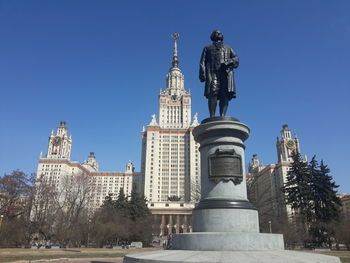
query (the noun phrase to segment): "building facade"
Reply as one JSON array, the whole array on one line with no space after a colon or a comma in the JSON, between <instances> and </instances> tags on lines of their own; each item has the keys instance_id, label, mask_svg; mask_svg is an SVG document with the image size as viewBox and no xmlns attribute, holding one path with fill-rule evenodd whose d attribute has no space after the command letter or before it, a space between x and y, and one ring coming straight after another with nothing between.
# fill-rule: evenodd
<instances>
[{"instance_id":1,"label":"building facade","mask_svg":"<svg viewBox=\"0 0 350 263\"><path fill-rule=\"evenodd\" d=\"M287 174L293 161L292 156L293 151L300 153L299 139L298 139L296 133L292 138L291 131L287 125L283 125L281 132L281 138L277 137L276 146L278 162L276 164L262 165L256 153L252 158L249 164L247 179L247 188L249 200L258 208L259 212L260 225L263 231L269 229L271 222L277 223L276 221L282 220L292 215L292 211L289 205L285 205L285 196L281 189L287 181Z\"/></svg>"},{"instance_id":2,"label":"building facade","mask_svg":"<svg viewBox=\"0 0 350 263\"><path fill-rule=\"evenodd\" d=\"M341 208L342 214L342 216L348 220L350 220L350 194L339 194L338 197L340 198L342 206Z\"/></svg>"},{"instance_id":3,"label":"building facade","mask_svg":"<svg viewBox=\"0 0 350 263\"><path fill-rule=\"evenodd\" d=\"M68 128L65 122L60 122L60 124L57 128L56 135L53 129L49 137L47 154L44 155L40 153L37 172L37 176L54 186L59 191L63 190L65 181L70 177L78 175L87 175L90 189L89 208L93 210L101 206L106 196L113 193L114 199L121 188L123 189L126 195L130 195L133 185L135 185L138 191L142 192L142 183L141 174L134 171L134 167L131 161L126 164L126 168L124 172L109 172L99 171L99 165L96 159L94 152L90 152L87 161L82 163L70 160L71 149L72 145L72 139L71 135L68 135Z\"/></svg>"},{"instance_id":4,"label":"building facade","mask_svg":"<svg viewBox=\"0 0 350 263\"><path fill-rule=\"evenodd\" d=\"M184 83L184 76L179 67L177 51L177 38L175 34L174 41L174 51L173 55L172 66L166 76L166 86L164 90L161 89L159 96L159 108L158 119L154 113L150 123L143 129L142 138L141 172L144 176L144 194L148 201L148 205L155 218L155 223L159 228L159 232L156 226L156 235L163 235L169 233L185 232L190 231L190 218L196 197L194 196L198 191L200 183L200 154L198 150L199 145L194 140L192 133L193 128L199 125L196 113L192 121L191 106L191 96L189 91L185 90Z\"/></svg>"}]
</instances>

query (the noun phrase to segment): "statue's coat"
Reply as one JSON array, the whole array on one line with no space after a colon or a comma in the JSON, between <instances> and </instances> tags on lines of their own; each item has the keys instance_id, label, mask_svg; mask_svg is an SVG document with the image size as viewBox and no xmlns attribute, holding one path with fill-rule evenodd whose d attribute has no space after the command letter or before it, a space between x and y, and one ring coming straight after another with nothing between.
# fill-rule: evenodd
<instances>
[{"instance_id":1,"label":"statue's coat","mask_svg":"<svg viewBox=\"0 0 350 263\"><path fill-rule=\"evenodd\" d=\"M221 43L220 44L214 43L213 45L207 46L203 50L200 62L200 66L199 77L203 83L205 80L205 85L204 96L209 99L213 75L220 75L220 89L223 89L227 95L229 100L236 97L236 90L235 85L233 68L237 68L239 64L239 58L231 47Z\"/></svg>"}]
</instances>

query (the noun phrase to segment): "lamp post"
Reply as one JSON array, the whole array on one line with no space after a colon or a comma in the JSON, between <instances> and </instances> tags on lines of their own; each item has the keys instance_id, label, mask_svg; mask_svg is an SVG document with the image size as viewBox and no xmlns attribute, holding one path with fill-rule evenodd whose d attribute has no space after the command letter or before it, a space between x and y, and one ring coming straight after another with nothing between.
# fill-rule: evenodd
<instances>
[{"instance_id":1,"label":"lamp post","mask_svg":"<svg viewBox=\"0 0 350 263\"><path fill-rule=\"evenodd\" d=\"M0 233L1 233L2 220L3 220L4 215L0 215ZM1 236L2 235L0 235L0 236Z\"/></svg>"},{"instance_id":2,"label":"lamp post","mask_svg":"<svg viewBox=\"0 0 350 263\"><path fill-rule=\"evenodd\" d=\"M0 231L1 229L2 222L4 215L0 215Z\"/></svg>"},{"instance_id":3,"label":"lamp post","mask_svg":"<svg viewBox=\"0 0 350 263\"><path fill-rule=\"evenodd\" d=\"M273 222L269 221L268 220L270 233L272 233L272 223Z\"/></svg>"},{"instance_id":4,"label":"lamp post","mask_svg":"<svg viewBox=\"0 0 350 263\"><path fill-rule=\"evenodd\" d=\"M89 241L90 229L91 219L89 219L88 222L88 231L87 240L87 244L86 245L88 249L89 246Z\"/></svg>"}]
</instances>

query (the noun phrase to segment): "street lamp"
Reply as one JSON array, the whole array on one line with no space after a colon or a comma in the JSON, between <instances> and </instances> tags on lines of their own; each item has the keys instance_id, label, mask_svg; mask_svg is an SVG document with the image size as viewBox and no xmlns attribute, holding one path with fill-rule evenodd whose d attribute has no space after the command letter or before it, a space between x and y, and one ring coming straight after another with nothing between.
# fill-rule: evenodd
<instances>
[{"instance_id":1,"label":"street lamp","mask_svg":"<svg viewBox=\"0 0 350 263\"><path fill-rule=\"evenodd\" d=\"M1 228L2 222L4 215L0 215L0 231L1 233Z\"/></svg>"},{"instance_id":2,"label":"street lamp","mask_svg":"<svg viewBox=\"0 0 350 263\"><path fill-rule=\"evenodd\" d=\"M91 220L90 218L88 221L88 227L87 242L86 246L88 249L89 246L90 237L89 239L90 236L90 225L92 221Z\"/></svg>"},{"instance_id":3,"label":"street lamp","mask_svg":"<svg viewBox=\"0 0 350 263\"><path fill-rule=\"evenodd\" d=\"M273 222L269 221L268 220L270 233L272 233L272 223Z\"/></svg>"}]
</instances>

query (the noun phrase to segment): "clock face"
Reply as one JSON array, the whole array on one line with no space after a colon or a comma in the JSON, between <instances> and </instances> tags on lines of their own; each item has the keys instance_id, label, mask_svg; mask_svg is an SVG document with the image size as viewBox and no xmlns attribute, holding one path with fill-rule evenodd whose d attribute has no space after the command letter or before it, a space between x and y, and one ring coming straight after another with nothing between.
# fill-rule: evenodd
<instances>
[{"instance_id":1,"label":"clock face","mask_svg":"<svg viewBox=\"0 0 350 263\"><path fill-rule=\"evenodd\" d=\"M53 144L57 146L61 141L61 138L57 136L53 139Z\"/></svg>"},{"instance_id":2,"label":"clock face","mask_svg":"<svg viewBox=\"0 0 350 263\"><path fill-rule=\"evenodd\" d=\"M288 140L287 140L286 144L287 148L293 149L297 148L296 147L294 140L290 139Z\"/></svg>"}]
</instances>

